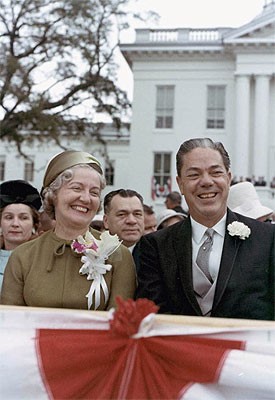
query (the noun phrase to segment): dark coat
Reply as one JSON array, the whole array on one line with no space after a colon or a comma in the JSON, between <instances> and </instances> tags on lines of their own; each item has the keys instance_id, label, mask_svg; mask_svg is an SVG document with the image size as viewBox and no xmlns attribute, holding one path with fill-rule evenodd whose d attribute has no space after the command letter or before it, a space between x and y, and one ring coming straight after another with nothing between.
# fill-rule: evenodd
<instances>
[{"instance_id":1,"label":"dark coat","mask_svg":"<svg viewBox=\"0 0 275 400\"><path fill-rule=\"evenodd\" d=\"M211 315L213 317L274 320L274 265L275 225L261 222L240 215L228 210L226 226L234 221L240 221L250 227L251 233L249 237L243 240L236 236L231 237L226 230L220 267ZM195 296L192 281L192 237L190 216L187 219L156 232L143 236L140 241L139 246L138 288L136 294L136 298L148 298L156 303L160 308L159 312L171 314L201 316L201 310Z\"/></svg>"}]
</instances>

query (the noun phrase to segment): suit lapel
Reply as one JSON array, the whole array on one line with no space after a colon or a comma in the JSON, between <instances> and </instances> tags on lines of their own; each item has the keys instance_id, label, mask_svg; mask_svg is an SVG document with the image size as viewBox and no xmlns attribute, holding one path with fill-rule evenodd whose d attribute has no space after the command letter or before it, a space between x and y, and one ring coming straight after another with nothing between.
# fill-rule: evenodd
<instances>
[{"instance_id":1,"label":"suit lapel","mask_svg":"<svg viewBox=\"0 0 275 400\"><path fill-rule=\"evenodd\" d=\"M194 293L192 277L192 231L190 218L189 218L181 224L179 224L179 230L177 231L174 243L174 249L176 256L180 277L184 292L187 298L197 315L203 315ZM226 228L226 230L218 279L217 279L215 295L212 310L213 312L221 300L231 274L240 246L242 242L239 238L230 236ZM231 223L238 220L238 216L228 209L226 227Z\"/></svg>"},{"instance_id":2,"label":"suit lapel","mask_svg":"<svg viewBox=\"0 0 275 400\"><path fill-rule=\"evenodd\" d=\"M242 241L238 237L234 237L230 236L226 228L223 248L220 267L218 276L217 283L214 300L213 304L212 311L213 312L219 303L222 297L225 290L233 268L238 252L240 246ZM226 227L231 223L238 220L237 216L233 212L228 209Z\"/></svg>"},{"instance_id":3,"label":"suit lapel","mask_svg":"<svg viewBox=\"0 0 275 400\"><path fill-rule=\"evenodd\" d=\"M202 315L201 310L195 296L193 288L192 273L192 233L190 217L179 226L180 228L176 236L175 241L175 245L174 249L176 254L177 264L184 292L191 305L195 311L197 315Z\"/></svg>"}]
</instances>

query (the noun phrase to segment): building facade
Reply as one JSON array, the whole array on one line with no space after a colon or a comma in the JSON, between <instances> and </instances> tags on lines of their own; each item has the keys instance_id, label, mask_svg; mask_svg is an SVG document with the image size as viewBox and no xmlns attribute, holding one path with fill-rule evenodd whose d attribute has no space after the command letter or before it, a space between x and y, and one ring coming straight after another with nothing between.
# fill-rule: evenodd
<instances>
[{"instance_id":1,"label":"building facade","mask_svg":"<svg viewBox=\"0 0 275 400\"><path fill-rule=\"evenodd\" d=\"M19 155L16 146L6 141L2 141L0 151L0 181L19 179L27 180L39 190L41 189L44 174L47 164L52 157L65 149L71 149L85 151L89 152L99 159L104 170L107 183L105 193L116 187L125 187L128 183L128 177L125 171L128 171L129 159L130 125L125 125L119 132L110 124L106 124L101 133L101 140L99 141L91 134L88 132L80 138L72 135L62 135L59 139L61 147L53 139L46 142L35 142L26 144L22 146L23 157Z\"/></svg>"},{"instance_id":2,"label":"building facade","mask_svg":"<svg viewBox=\"0 0 275 400\"><path fill-rule=\"evenodd\" d=\"M216 141L221 141L229 152L232 162L232 173L237 181L248 179L255 181L262 196L273 199L270 183L275 175L275 2L266 2L261 13L248 23L238 28L196 29L137 29L135 42L121 45L121 51L132 70L134 79L133 112L131 131L130 153L132 161L130 182L132 186L145 195L147 202L154 200L156 205L163 204L163 197L167 191L177 189L176 184L175 157L180 144L187 139L197 137L209 137Z\"/></svg>"},{"instance_id":3,"label":"building facade","mask_svg":"<svg viewBox=\"0 0 275 400\"><path fill-rule=\"evenodd\" d=\"M275 189L271 187L272 180L275 188L275 1L266 1L262 12L251 21L239 28L195 29L184 28L178 29L137 29L135 43L121 44L120 49L132 70L134 81L134 90L132 108L132 118L130 131L126 128L119 134L111 127L106 127L102 134L106 144L105 148L87 135L78 139L66 137L61 137L61 143L65 148L89 151L99 158L105 170L108 184L104 192L123 187L135 189L142 194L146 203L154 206L157 211L164 206L164 197L170 190L177 190L175 160L177 151L181 143L189 138L200 137L209 137L224 144L231 157L232 165L232 173L237 181L249 179L256 183L260 196L275 208ZM16 148L7 143L1 144L0 157L0 181L11 179L27 179L39 189L42 185L43 173L50 158L61 150L55 143L29 145L22 149L29 156L28 160L18 156Z\"/></svg>"}]
</instances>

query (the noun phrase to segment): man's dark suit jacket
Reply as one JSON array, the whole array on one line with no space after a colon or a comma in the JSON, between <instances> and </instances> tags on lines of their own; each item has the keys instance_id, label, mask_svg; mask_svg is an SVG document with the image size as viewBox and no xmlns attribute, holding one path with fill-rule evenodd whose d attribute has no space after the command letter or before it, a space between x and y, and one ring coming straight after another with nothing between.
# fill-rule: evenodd
<instances>
[{"instance_id":1,"label":"man's dark suit jacket","mask_svg":"<svg viewBox=\"0 0 275 400\"><path fill-rule=\"evenodd\" d=\"M220 267L211 315L213 317L254 319L263 320L274 320L274 268L275 225L261 222L240 215L228 210L226 226L234 221L240 221L247 225L251 230L250 236L244 240L236 236L232 236L226 231ZM142 237L139 244L139 258L137 298L147 298L155 302L160 308L159 313L202 316L202 314L194 293L192 281L192 237L190 216L186 220Z\"/></svg>"}]
</instances>

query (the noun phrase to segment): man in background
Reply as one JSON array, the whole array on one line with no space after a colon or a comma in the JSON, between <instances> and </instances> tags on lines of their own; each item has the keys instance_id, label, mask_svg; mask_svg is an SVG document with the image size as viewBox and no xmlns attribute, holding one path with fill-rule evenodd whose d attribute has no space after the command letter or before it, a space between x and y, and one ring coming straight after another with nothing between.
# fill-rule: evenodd
<instances>
[{"instance_id":1,"label":"man in background","mask_svg":"<svg viewBox=\"0 0 275 400\"><path fill-rule=\"evenodd\" d=\"M165 205L167 209L171 209L179 213L185 214L187 216L182 206L182 196L179 192L175 191L172 191L166 196Z\"/></svg>"},{"instance_id":2,"label":"man in background","mask_svg":"<svg viewBox=\"0 0 275 400\"><path fill-rule=\"evenodd\" d=\"M156 231L157 229L157 220L156 215L152 207L145 204L143 205L144 213L144 234L150 233Z\"/></svg>"},{"instance_id":3,"label":"man in background","mask_svg":"<svg viewBox=\"0 0 275 400\"><path fill-rule=\"evenodd\" d=\"M105 229L109 230L110 234L117 234L125 246L132 252L135 245L144 233L144 221L143 198L139 193L134 190L128 189L117 189L119 190L112 191L107 194L104 199L104 213L103 220Z\"/></svg>"}]
</instances>

